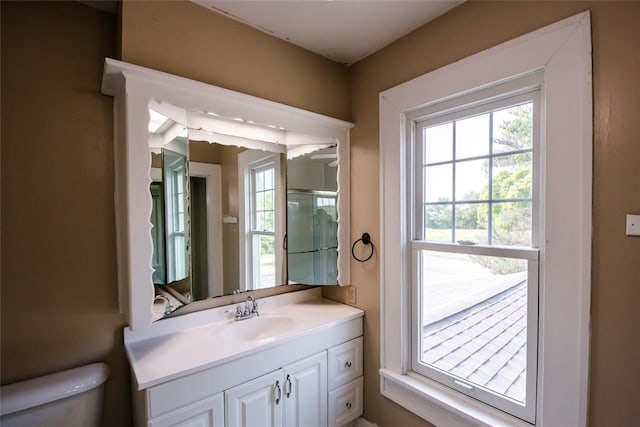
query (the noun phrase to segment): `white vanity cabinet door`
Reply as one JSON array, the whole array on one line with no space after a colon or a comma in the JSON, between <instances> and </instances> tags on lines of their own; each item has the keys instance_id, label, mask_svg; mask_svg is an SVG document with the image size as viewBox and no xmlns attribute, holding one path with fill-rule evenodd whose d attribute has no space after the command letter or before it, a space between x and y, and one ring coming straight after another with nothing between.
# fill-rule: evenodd
<instances>
[{"instance_id":1,"label":"white vanity cabinet door","mask_svg":"<svg viewBox=\"0 0 640 427\"><path fill-rule=\"evenodd\" d=\"M283 380L283 370L279 370L265 375L225 391L226 421L226 427L278 427L282 426L284 401Z\"/></svg>"},{"instance_id":2,"label":"white vanity cabinet door","mask_svg":"<svg viewBox=\"0 0 640 427\"><path fill-rule=\"evenodd\" d=\"M324 351L283 368L285 377L284 390L285 412L284 422L285 427L327 427L327 355Z\"/></svg>"},{"instance_id":3,"label":"white vanity cabinet door","mask_svg":"<svg viewBox=\"0 0 640 427\"><path fill-rule=\"evenodd\" d=\"M152 420L148 424L149 427L224 427L224 400L223 393L219 393L211 397L172 412Z\"/></svg>"}]
</instances>

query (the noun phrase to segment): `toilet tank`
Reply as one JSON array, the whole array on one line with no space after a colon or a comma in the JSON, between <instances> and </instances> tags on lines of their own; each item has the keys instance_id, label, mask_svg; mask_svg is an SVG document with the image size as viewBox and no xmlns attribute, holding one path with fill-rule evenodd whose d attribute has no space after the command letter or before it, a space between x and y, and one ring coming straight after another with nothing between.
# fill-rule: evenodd
<instances>
[{"instance_id":1,"label":"toilet tank","mask_svg":"<svg viewBox=\"0 0 640 427\"><path fill-rule=\"evenodd\" d=\"M53 426L68 427L73 426L92 427L98 427L100 423L102 403L102 390L109 373L108 365L101 363L88 365L28 380L0 387L0 426L5 427Z\"/></svg>"}]
</instances>

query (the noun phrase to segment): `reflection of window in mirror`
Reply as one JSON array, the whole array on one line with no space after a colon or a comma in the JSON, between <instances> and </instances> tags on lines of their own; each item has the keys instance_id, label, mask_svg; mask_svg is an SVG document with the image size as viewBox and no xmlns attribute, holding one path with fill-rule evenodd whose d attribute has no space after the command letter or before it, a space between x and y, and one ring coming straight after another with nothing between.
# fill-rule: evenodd
<instances>
[{"instance_id":1,"label":"reflection of window in mirror","mask_svg":"<svg viewBox=\"0 0 640 427\"><path fill-rule=\"evenodd\" d=\"M251 228L250 232L251 252L251 259L247 259L252 265L253 272L252 277L253 288L259 288L275 286L275 208L274 201L275 197L274 172L273 162L251 169L251 201L250 205L251 213Z\"/></svg>"},{"instance_id":2,"label":"reflection of window in mirror","mask_svg":"<svg viewBox=\"0 0 640 427\"><path fill-rule=\"evenodd\" d=\"M170 283L174 281L183 279L189 275L188 239L186 210L187 196L187 182L186 157L165 148L163 155L165 166L165 185L167 213L166 217L167 241L167 282Z\"/></svg>"},{"instance_id":3,"label":"reflection of window in mirror","mask_svg":"<svg viewBox=\"0 0 640 427\"><path fill-rule=\"evenodd\" d=\"M238 155L239 173L242 182L239 197L244 213L241 217L243 233L240 237L241 263L241 275L245 276L241 283L241 290L258 289L272 287L280 283L279 278L282 273L282 267L277 261L277 253L283 237L283 227L279 226L283 221L283 210L278 201L282 196L281 162L279 154L270 153L259 150L246 150Z\"/></svg>"}]
</instances>

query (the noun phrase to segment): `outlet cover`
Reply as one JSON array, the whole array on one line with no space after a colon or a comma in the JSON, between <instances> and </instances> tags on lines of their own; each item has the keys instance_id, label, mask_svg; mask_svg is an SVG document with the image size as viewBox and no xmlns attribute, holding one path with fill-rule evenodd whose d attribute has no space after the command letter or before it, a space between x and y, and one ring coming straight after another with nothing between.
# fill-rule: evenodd
<instances>
[{"instance_id":1,"label":"outlet cover","mask_svg":"<svg viewBox=\"0 0 640 427\"><path fill-rule=\"evenodd\" d=\"M626 236L640 236L640 215L628 214L626 216Z\"/></svg>"},{"instance_id":2,"label":"outlet cover","mask_svg":"<svg viewBox=\"0 0 640 427\"><path fill-rule=\"evenodd\" d=\"M355 305L357 301L356 296L356 288L352 286L349 286L348 289L348 303L351 304Z\"/></svg>"}]
</instances>

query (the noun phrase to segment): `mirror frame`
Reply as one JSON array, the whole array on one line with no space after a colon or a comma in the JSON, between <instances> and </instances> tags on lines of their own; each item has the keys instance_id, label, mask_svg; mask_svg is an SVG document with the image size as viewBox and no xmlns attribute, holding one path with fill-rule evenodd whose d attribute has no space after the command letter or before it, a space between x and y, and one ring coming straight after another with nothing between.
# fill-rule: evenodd
<instances>
[{"instance_id":1,"label":"mirror frame","mask_svg":"<svg viewBox=\"0 0 640 427\"><path fill-rule=\"evenodd\" d=\"M349 122L245 94L105 57L102 86L102 93L114 97L114 179L119 299L120 311L126 315L129 328L136 331L151 325L154 293L152 277L151 196L149 191L151 164L148 143L149 106L151 101L171 104L189 111L214 112L223 117L240 117L247 121L278 126L298 135L335 139L338 145L338 285L348 286L350 282L350 156L349 133L354 124Z\"/></svg>"}]
</instances>

